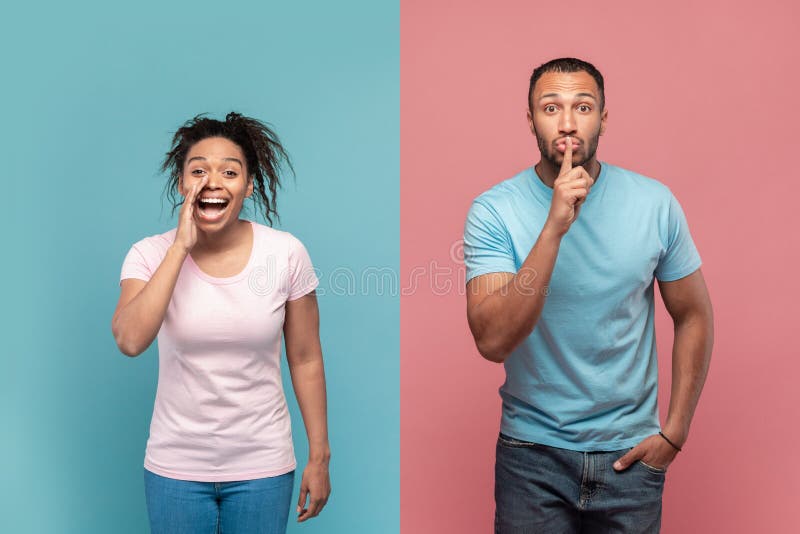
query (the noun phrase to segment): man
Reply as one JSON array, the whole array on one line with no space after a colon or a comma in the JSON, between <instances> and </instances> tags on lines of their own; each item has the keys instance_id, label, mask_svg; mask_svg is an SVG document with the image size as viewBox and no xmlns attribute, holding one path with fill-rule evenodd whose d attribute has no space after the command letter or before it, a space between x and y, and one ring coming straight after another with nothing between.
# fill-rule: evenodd
<instances>
[{"instance_id":1,"label":"man","mask_svg":"<svg viewBox=\"0 0 800 534\"><path fill-rule=\"evenodd\" d=\"M474 201L467 218L464 241L469 325L480 353L488 360L505 363L506 380L501 388L502 416L495 468L496 533L659 532L661 521L661 499L666 469L685 442L709 365L713 339L712 308L700 269L701 261L690 235L683 212L668 188L654 180L597 160L595 151L607 124L603 78L593 65L571 57L548 62L535 69L530 79L528 121L542 155L539 163L483 193ZM660 427L657 404L657 366L654 327L654 278L675 325L671 398L664 426Z\"/></svg>"}]
</instances>

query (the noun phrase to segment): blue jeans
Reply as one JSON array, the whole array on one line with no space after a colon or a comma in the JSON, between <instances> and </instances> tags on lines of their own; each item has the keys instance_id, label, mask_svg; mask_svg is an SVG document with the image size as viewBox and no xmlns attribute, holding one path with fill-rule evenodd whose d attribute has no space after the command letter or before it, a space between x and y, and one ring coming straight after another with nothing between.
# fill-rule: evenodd
<instances>
[{"instance_id":1,"label":"blue jeans","mask_svg":"<svg viewBox=\"0 0 800 534\"><path fill-rule=\"evenodd\" d=\"M611 464L631 449L603 452L580 452L541 445L519 440L500 434L496 448L495 483L495 534L559 534L632 533L651 534L660 532L662 495L666 472L637 461L625 471L616 472Z\"/></svg>"},{"instance_id":2,"label":"blue jeans","mask_svg":"<svg viewBox=\"0 0 800 534\"><path fill-rule=\"evenodd\" d=\"M294 471L275 477L233 482L200 482L177 480L160 476L145 469L144 476L146 498L151 534L285 534L294 480Z\"/></svg>"}]
</instances>

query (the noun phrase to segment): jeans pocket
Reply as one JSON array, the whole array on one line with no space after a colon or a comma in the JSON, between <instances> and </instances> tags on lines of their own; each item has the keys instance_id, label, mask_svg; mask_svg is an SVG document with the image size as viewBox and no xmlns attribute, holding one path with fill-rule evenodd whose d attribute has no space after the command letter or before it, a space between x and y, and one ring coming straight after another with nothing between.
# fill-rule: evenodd
<instances>
[{"instance_id":1,"label":"jeans pocket","mask_svg":"<svg viewBox=\"0 0 800 534\"><path fill-rule=\"evenodd\" d=\"M659 468L648 464L641 460L638 460L639 465L640 464L646 469L651 472L658 474L665 474L667 470L666 468Z\"/></svg>"},{"instance_id":2,"label":"jeans pocket","mask_svg":"<svg viewBox=\"0 0 800 534\"><path fill-rule=\"evenodd\" d=\"M515 448L530 448L537 447L537 443L517 439L504 434L500 433L498 437L498 444L506 447Z\"/></svg>"}]
</instances>

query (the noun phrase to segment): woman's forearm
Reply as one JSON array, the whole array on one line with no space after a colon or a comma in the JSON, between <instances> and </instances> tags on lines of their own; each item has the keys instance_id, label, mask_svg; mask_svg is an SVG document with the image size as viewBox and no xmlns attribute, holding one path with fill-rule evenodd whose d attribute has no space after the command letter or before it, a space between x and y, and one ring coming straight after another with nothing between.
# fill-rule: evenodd
<instances>
[{"instance_id":1,"label":"woman's forearm","mask_svg":"<svg viewBox=\"0 0 800 534\"><path fill-rule=\"evenodd\" d=\"M116 312L112 320L112 331L118 346L123 353L129 356L136 356L148 348L156 336L162 324L182 266L188 252L181 248L173 245L169 248L165 257L151 278L136 296Z\"/></svg>"},{"instance_id":2,"label":"woman's forearm","mask_svg":"<svg viewBox=\"0 0 800 534\"><path fill-rule=\"evenodd\" d=\"M311 358L301 362L290 363L290 371L295 394L303 419L309 443L309 461L328 461L330 457L327 423L327 412L326 389L323 360L320 352L319 357Z\"/></svg>"}]
</instances>

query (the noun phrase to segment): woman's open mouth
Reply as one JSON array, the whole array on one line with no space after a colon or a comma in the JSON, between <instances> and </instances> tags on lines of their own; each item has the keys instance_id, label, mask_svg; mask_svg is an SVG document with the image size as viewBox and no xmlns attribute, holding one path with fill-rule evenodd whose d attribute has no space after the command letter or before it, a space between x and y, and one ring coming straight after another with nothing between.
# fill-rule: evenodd
<instances>
[{"instance_id":1,"label":"woman's open mouth","mask_svg":"<svg viewBox=\"0 0 800 534\"><path fill-rule=\"evenodd\" d=\"M209 222L215 222L221 219L226 212L229 205L229 200L218 198L201 198L196 201L198 217L202 220Z\"/></svg>"}]
</instances>

